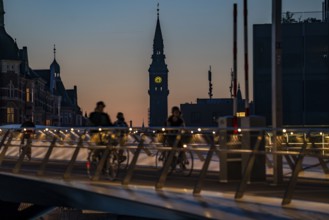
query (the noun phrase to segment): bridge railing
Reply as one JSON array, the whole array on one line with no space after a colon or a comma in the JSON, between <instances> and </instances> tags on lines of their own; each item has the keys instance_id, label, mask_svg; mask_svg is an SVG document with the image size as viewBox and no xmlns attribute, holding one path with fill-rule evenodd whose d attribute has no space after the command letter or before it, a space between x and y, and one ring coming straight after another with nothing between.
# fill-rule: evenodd
<instances>
[{"instance_id":1,"label":"bridge railing","mask_svg":"<svg viewBox=\"0 0 329 220\"><path fill-rule=\"evenodd\" d=\"M88 151L98 147L105 149L110 146L119 149L127 149L130 153L129 166L122 180L122 185L129 185L137 167L142 165L151 166L156 166L154 157L158 151L169 151L168 160L164 163L155 186L156 190L164 187L167 180L168 172L175 154L183 150L192 152L199 165L194 171L194 175L198 176L193 192L196 195L201 193L204 181L212 163L219 175L219 181L228 182L232 179L240 181L234 198L238 199L242 197L247 187L247 183L260 180L265 181L273 162L271 158L275 155L281 155L289 167L289 183L283 197L283 205L290 203L293 196L294 188L297 183L299 174L306 166L303 162L305 157L313 157L316 161L315 165L320 166L325 174L329 173L327 165L329 156L329 129L300 129L288 128L274 131L267 128L229 128L223 129L213 128L101 128L91 127L71 128L51 127L53 128L35 129L27 131L23 129L0 129L0 167L2 171L20 173L23 165L39 160L39 165L36 169L37 175L45 175L48 164L55 161L65 161L66 167L62 174L64 178L71 178L75 165L86 163ZM9 168L3 164L7 161L14 161L13 167ZM240 173L237 180L231 177L231 172ZM99 134L106 136L105 141L99 141ZM168 144L167 137L174 137L174 141ZM323 181L327 181L325 176ZM273 147L274 143L278 145Z\"/></svg>"}]
</instances>

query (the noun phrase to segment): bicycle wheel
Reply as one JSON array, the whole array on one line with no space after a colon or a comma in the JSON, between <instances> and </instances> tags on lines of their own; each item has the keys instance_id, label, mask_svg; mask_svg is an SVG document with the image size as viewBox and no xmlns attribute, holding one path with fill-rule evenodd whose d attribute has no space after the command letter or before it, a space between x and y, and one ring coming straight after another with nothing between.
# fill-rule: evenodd
<instances>
[{"instance_id":1,"label":"bicycle wheel","mask_svg":"<svg viewBox=\"0 0 329 220\"><path fill-rule=\"evenodd\" d=\"M166 152L164 151L159 151L159 149L156 153L155 158L155 164L156 168L162 168L164 165L166 158Z\"/></svg>"},{"instance_id":2,"label":"bicycle wheel","mask_svg":"<svg viewBox=\"0 0 329 220\"><path fill-rule=\"evenodd\" d=\"M105 166L105 173L108 179L109 178L111 180L115 180L113 179L117 178L119 170L119 157L116 151L112 150L108 156Z\"/></svg>"},{"instance_id":3,"label":"bicycle wheel","mask_svg":"<svg viewBox=\"0 0 329 220\"><path fill-rule=\"evenodd\" d=\"M129 157L130 159L129 151L128 149L124 149L126 150L122 150L121 153L119 149L119 159L120 169L127 169L129 165Z\"/></svg>"},{"instance_id":4,"label":"bicycle wheel","mask_svg":"<svg viewBox=\"0 0 329 220\"><path fill-rule=\"evenodd\" d=\"M193 155L191 151L181 151L179 155L176 166L176 170L183 173L184 176L190 176L193 170L194 164Z\"/></svg>"},{"instance_id":5,"label":"bicycle wheel","mask_svg":"<svg viewBox=\"0 0 329 220\"><path fill-rule=\"evenodd\" d=\"M163 169L166 162L170 153L170 151L158 151L156 154L156 167L159 168ZM168 171L168 175L170 175L175 169L177 162L177 158L178 157L174 156L172 161L170 165L169 166Z\"/></svg>"}]
</instances>

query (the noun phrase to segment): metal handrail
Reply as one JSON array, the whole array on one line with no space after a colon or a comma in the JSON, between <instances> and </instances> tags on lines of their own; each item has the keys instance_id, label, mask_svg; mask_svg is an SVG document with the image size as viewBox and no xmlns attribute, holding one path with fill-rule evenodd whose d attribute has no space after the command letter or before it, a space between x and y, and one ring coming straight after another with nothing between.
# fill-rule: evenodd
<instances>
[{"instance_id":1,"label":"metal handrail","mask_svg":"<svg viewBox=\"0 0 329 220\"><path fill-rule=\"evenodd\" d=\"M153 156L152 151L161 150L167 150L172 152L181 151L177 146L177 140L173 146L163 146L163 137L175 135L178 139L188 135L189 139L185 144L188 150L198 155L198 159L203 163L202 169L197 171L199 175L192 194L200 194L205 177L208 170L210 161L214 152L218 159L220 154L230 154L249 155L241 180L240 185L236 193L235 199L242 198L246 187L246 183L250 177L251 168L257 155L280 155L285 156L291 168L292 174L282 202L283 205L289 204L293 196L293 191L298 179L298 175L301 170L304 156L316 157L325 173L329 173L327 162L323 160L329 158L329 129L319 128L303 129L292 128L278 129L278 133L277 137L280 141L280 145L275 152L272 148L273 140L271 134L273 130L266 128L233 128L191 128L187 127L181 128L160 127L146 128L117 128L110 127L104 128L92 127L70 128L53 127L51 128L35 129L33 134L30 135L31 142L26 141L25 145L33 149L37 148L41 148L46 151L43 157L40 157L41 161L41 165L36 174L40 176L45 174L47 164L52 160L51 157L55 149L70 149L74 152L68 160L68 164L62 178L71 178L74 166L77 161L80 151L97 148L106 148L106 144L102 146L97 145L93 140L91 135L92 131L100 131L115 138L120 138L120 134L128 135L126 143L116 146L117 149L128 149L133 153L133 157L130 162L127 172L122 182L123 185L129 185L137 165L138 160L142 152L149 156ZM9 158L18 160L11 172L19 174L26 152L9 155L8 151L13 148L21 148L24 130L19 129L0 129L0 167L5 159ZM155 184L155 189L161 189L167 180L166 176L170 161L168 161L165 165L159 179ZM253 145L242 148L244 135L248 135L257 137L257 141ZM224 134L227 140L224 144L219 140ZM260 149L261 141L263 141L264 149ZM206 154L202 156L202 151Z\"/></svg>"}]
</instances>

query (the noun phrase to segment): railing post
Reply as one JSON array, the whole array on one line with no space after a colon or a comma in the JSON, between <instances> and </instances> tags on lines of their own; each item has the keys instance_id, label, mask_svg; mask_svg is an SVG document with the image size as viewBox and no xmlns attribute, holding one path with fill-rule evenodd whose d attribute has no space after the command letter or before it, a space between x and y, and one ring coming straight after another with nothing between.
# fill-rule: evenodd
<instances>
[{"instance_id":1,"label":"railing post","mask_svg":"<svg viewBox=\"0 0 329 220\"><path fill-rule=\"evenodd\" d=\"M58 138L57 134L54 135L56 136L54 136L52 141L47 151L43 160L42 161L39 171L37 173L38 177L39 176L43 175L47 164L49 160L51 154L53 150L56 145L57 138Z\"/></svg>"},{"instance_id":2,"label":"railing post","mask_svg":"<svg viewBox=\"0 0 329 220\"><path fill-rule=\"evenodd\" d=\"M180 142L181 138L181 134L177 134L176 137L175 141L170 152L169 153L168 157L167 157L165 162L159 179L155 186L156 189L162 189L166 180L170 166L172 166L172 162L175 154L177 150L178 143Z\"/></svg>"},{"instance_id":3,"label":"railing post","mask_svg":"<svg viewBox=\"0 0 329 220\"><path fill-rule=\"evenodd\" d=\"M130 183L133 173L134 170L137 163L138 158L141 151L144 147L144 135L143 133L142 137L138 137L134 135L135 140L139 141L137 149L134 154L133 158L130 164L129 165L127 173L122 182L122 185L126 186Z\"/></svg>"},{"instance_id":4,"label":"railing post","mask_svg":"<svg viewBox=\"0 0 329 220\"><path fill-rule=\"evenodd\" d=\"M216 151L216 146L214 142L214 137L209 137L209 135L206 135L206 140L208 144L210 147L205 160L201 171L197 182L194 187L193 194L196 195L200 194L200 193L202 189L204 180L210 164L211 160L213 156L214 151Z\"/></svg>"},{"instance_id":5,"label":"railing post","mask_svg":"<svg viewBox=\"0 0 329 220\"><path fill-rule=\"evenodd\" d=\"M245 167L244 165L244 168L242 176L242 180L241 180L238 188L235 195L235 199L237 199L242 198L246 188L248 181L250 181L252 175L253 167L255 163L256 157L260 149L262 141L264 138L264 132L262 131L260 131L258 137L257 135L257 140L255 146L252 150L252 152L249 156L249 157ZM264 164L265 166L265 162L264 160Z\"/></svg>"},{"instance_id":6,"label":"railing post","mask_svg":"<svg viewBox=\"0 0 329 220\"><path fill-rule=\"evenodd\" d=\"M24 159L27 154L28 150L31 149L32 145L31 137L32 136L28 135L27 139L23 133L20 148L19 150L21 150L19 158L12 172L15 173L19 173L22 164ZM24 146L24 140L26 140L26 144Z\"/></svg>"},{"instance_id":7,"label":"railing post","mask_svg":"<svg viewBox=\"0 0 329 220\"><path fill-rule=\"evenodd\" d=\"M4 135L0 143L0 151L2 147L4 145L5 141L8 136L10 132L9 128Z\"/></svg>"},{"instance_id":8,"label":"railing post","mask_svg":"<svg viewBox=\"0 0 329 220\"><path fill-rule=\"evenodd\" d=\"M105 163L106 163L106 161L111 150L111 146L106 146L106 147L99 162L98 162L94 176L92 178L93 181L99 180L100 176L101 173Z\"/></svg>"},{"instance_id":9,"label":"railing post","mask_svg":"<svg viewBox=\"0 0 329 220\"><path fill-rule=\"evenodd\" d=\"M78 144L77 145L71 159L65 172L63 176L64 179L66 179L70 177L71 175L72 170L75 163L78 155L83 143L83 135L80 135ZM84 133L85 134L86 130Z\"/></svg>"},{"instance_id":10,"label":"railing post","mask_svg":"<svg viewBox=\"0 0 329 220\"><path fill-rule=\"evenodd\" d=\"M301 149L299 154L292 174L288 185L285 192L284 197L282 201L282 205L286 205L290 203L292 198L295 187L297 183L298 175L302 168L302 162L306 152L308 144L307 141L307 137L309 137L310 133L309 131L306 137L304 135L304 143Z\"/></svg>"},{"instance_id":11,"label":"railing post","mask_svg":"<svg viewBox=\"0 0 329 220\"><path fill-rule=\"evenodd\" d=\"M10 134L6 144L5 144L3 149L2 150L0 154L0 166L1 166L5 157L7 151L9 147L9 145L10 145L13 138L13 131L10 131Z\"/></svg>"}]
</instances>

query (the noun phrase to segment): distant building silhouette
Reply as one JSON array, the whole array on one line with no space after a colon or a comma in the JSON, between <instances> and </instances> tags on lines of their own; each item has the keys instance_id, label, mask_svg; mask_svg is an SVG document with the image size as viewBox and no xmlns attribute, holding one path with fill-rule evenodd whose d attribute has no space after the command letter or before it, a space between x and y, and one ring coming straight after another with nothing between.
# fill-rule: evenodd
<instances>
[{"instance_id":1,"label":"distant building silhouette","mask_svg":"<svg viewBox=\"0 0 329 220\"><path fill-rule=\"evenodd\" d=\"M149 126L164 126L168 115L168 97L169 93L168 86L168 70L167 66L165 62L164 47L162 34L160 25L159 14L159 7L157 10L157 20L155 34L153 43L153 47L152 62L148 70L149 74L149 88L148 92L150 97L149 116Z\"/></svg>"},{"instance_id":2,"label":"distant building silhouette","mask_svg":"<svg viewBox=\"0 0 329 220\"><path fill-rule=\"evenodd\" d=\"M328 6L322 19L310 18L297 21L290 16L289 18L283 18L282 31L282 81L283 125L300 126L310 126L329 125L329 61L328 57L329 53L329 22L326 16L328 16ZM254 74L253 79L254 93L255 113L266 117L267 124L271 126L272 118L271 107L272 103L271 92L271 24L260 24L253 27L253 49Z\"/></svg>"},{"instance_id":3,"label":"distant building silhouette","mask_svg":"<svg viewBox=\"0 0 329 220\"><path fill-rule=\"evenodd\" d=\"M196 103L189 103L181 104L180 107L182 112L182 116L184 119L186 126L197 127L195 126L206 127L218 127L217 118L225 116L233 116L233 98L214 98L202 99L198 98ZM239 86L237 91L238 111L238 117L244 117L245 105L245 99L242 99L241 91ZM253 105L251 102L250 107L250 112L253 113Z\"/></svg>"},{"instance_id":4,"label":"distant building silhouette","mask_svg":"<svg viewBox=\"0 0 329 220\"><path fill-rule=\"evenodd\" d=\"M60 77L60 67L55 58L49 70L32 70L29 66L27 47L19 49L16 42L5 30L4 17L4 11L3 0L0 0L0 124L21 124L27 118L31 118L35 124L51 125L72 126L81 125L82 121L82 113L77 102L77 87L75 86L73 90L66 90Z\"/></svg>"}]
</instances>

